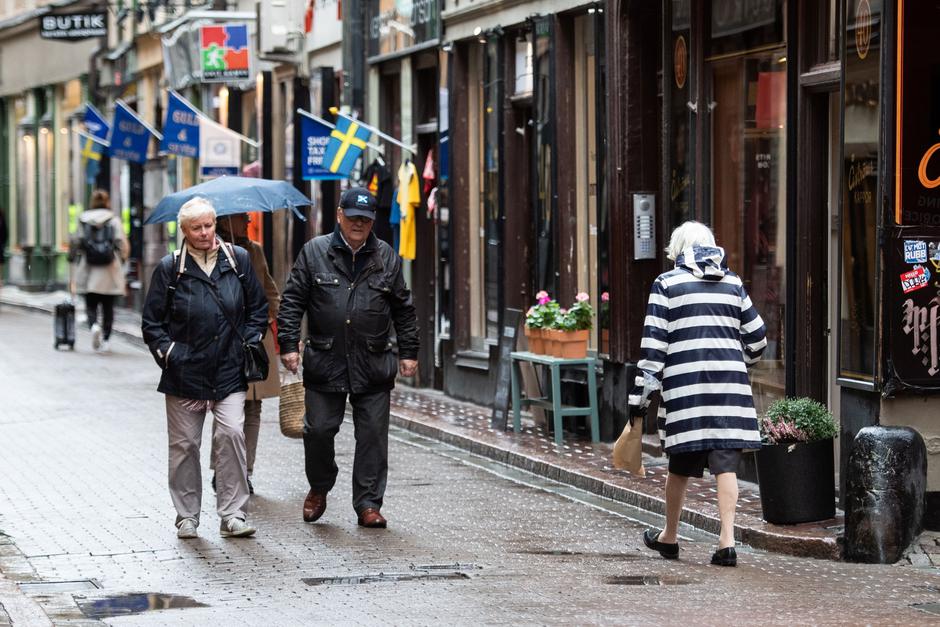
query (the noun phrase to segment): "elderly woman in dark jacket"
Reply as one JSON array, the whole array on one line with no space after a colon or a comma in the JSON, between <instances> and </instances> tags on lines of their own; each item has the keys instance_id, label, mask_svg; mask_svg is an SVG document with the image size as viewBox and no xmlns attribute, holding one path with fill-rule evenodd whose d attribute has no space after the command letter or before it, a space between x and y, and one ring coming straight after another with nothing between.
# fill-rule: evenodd
<instances>
[{"instance_id":1,"label":"elderly woman in dark jacket","mask_svg":"<svg viewBox=\"0 0 940 627\"><path fill-rule=\"evenodd\" d=\"M661 394L661 438L670 462L666 485L666 525L662 531L650 530L644 534L644 543L668 560L679 557L677 537L679 519L689 477L702 477L705 466L716 479L721 529L718 548L710 563L722 566L735 566L734 516L738 494L736 472L743 450L760 448L760 437L747 368L758 361L766 345L765 327L740 278L727 268L724 250L718 247L709 227L690 220L673 231L666 256L675 262L675 268L659 276L654 282L650 294L635 385L629 399L632 415L643 414L654 392Z\"/></svg>"},{"instance_id":2,"label":"elderly woman in dark jacket","mask_svg":"<svg viewBox=\"0 0 940 627\"><path fill-rule=\"evenodd\" d=\"M196 538L201 506L202 483L199 451L206 412L212 410L215 428L212 443L217 469L217 506L223 538L251 536L256 530L245 522L249 495L244 430L244 409L247 385L243 370L243 342L261 342L267 327L268 305L263 290L254 273L248 253L243 248L222 243L215 234L216 212L208 200L196 198L183 205L177 219L185 239L179 252L163 258L153 274L142 317L143 338L163 371L158 390L166 395L169 447L169 488L177 514L177 535L181 538Z\"/></svg>"}]
</instances>

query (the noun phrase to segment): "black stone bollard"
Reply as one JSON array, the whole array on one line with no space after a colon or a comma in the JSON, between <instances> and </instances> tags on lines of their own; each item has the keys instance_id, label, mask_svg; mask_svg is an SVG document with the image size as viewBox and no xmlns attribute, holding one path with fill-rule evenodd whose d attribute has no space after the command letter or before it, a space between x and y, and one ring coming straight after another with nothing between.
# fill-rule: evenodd
<instances>
[{"instance_id":1,"label":"black stone bollard","mask_svg":"<svg viewBox=\"0 0 940 627\"><path fill-rule=\"evenodd\" d=\"M854 440L847 467L845 523L845 556L848 560L869 563L894 563L900 558L907 547L922 530L926 484L926 447L920 434L908 427L889 427L874 426L861 429Z\"/></svg>"}]
</instances>

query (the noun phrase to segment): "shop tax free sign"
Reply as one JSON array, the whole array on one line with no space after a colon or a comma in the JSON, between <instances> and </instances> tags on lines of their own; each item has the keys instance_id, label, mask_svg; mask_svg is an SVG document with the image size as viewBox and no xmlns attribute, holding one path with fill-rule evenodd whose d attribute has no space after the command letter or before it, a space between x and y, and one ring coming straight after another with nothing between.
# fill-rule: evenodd
<instances>
[{"instance_id":1,"label":"shop tax free sign","mask_svg":"<svg viewBox=\"0 0 940 627\"><path fill-rule=\"evenodd\" d=\"M77 41L90 38L107 36L107 13L103 11L93 11L89 12L45 15L39 18L41 38L63 41Z\"/></svg>"}]
</instances>

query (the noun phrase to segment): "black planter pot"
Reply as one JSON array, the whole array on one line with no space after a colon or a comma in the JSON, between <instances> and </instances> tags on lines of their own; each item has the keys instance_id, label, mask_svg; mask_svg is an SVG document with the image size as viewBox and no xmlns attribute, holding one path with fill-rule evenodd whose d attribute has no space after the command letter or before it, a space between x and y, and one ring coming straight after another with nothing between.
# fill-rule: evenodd
<instances>
[{"instance_id":1,"label":"black planter pot","mask_svg":"<svg viewBox=\"0 0 940 627\"><path fill-rule=\"evenodd\" d=\"M834 518L835 512L834 466L833 443L831 439L808 443L764 445L757 454L757 470L764 521L776 524L795 524Z\"/></svg>"}]
</instances>

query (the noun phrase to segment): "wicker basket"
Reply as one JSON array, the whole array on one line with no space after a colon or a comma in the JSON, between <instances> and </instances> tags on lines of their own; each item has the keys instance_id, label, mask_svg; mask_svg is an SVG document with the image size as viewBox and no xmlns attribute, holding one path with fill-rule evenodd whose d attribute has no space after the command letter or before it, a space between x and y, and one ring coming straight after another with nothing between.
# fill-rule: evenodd
<instances>
[{"instance_id":1,"label":"wicker basket","mask_svg":"<svg viewBox=\"0 0 940 627\"><path fill-rule=\"evenodd\" d=\"M302 438L303 433L305 410L305 391L302 381L295 381L283 383L280 390L279 421L281 433L285 436L291 438Z\"/></svg>"}]
</instances>

